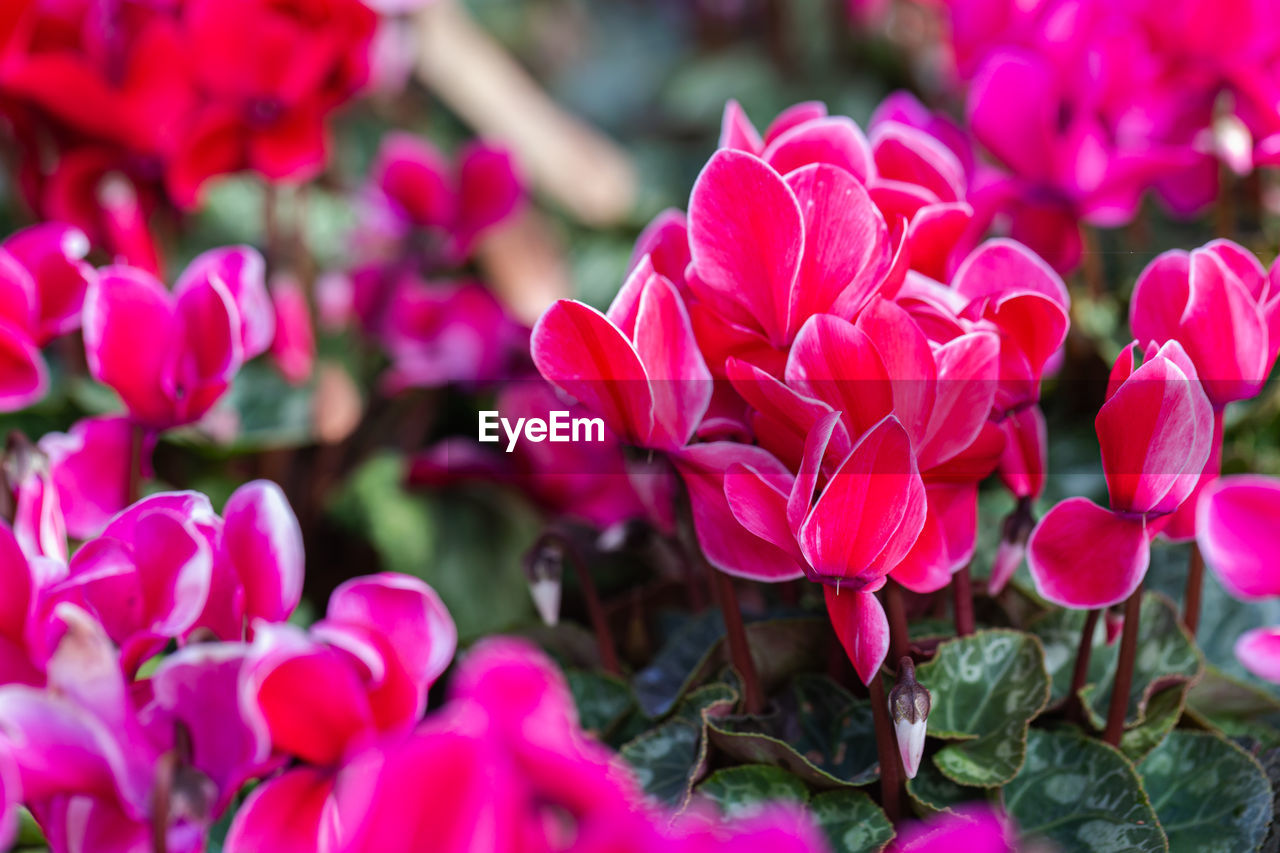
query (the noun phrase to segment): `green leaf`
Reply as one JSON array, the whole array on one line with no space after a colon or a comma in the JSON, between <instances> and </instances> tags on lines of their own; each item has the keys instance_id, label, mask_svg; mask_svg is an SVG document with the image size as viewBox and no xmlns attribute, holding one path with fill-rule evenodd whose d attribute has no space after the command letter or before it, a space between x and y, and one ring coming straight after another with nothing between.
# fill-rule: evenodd
<instances>
[{"instance_id":1,"label":"green leaf","mask_svg":"<svg viewBox=\"0 0 1280 853\"><path fill-rule=\"evenodd\" d=\"M1189 686L1186 682L1175 684L1156 693L1148 702L1145 718L1140 724L1125 731L1121 737L1120 749L1130 761L1138 762L1161 743L1176 726L1183 713Z\"/></svg>"},{"instance_id":2,"label":"green leaf","mask_svg":"<svg viewBox=\"0 0 1280 853\"><path fill-rule=\"evenodd\" d=\"M1187 699L1187 709L1189 714L1203 724L1214 728L1230 737L1247 737L1269 748L1280 746L1280 702L1267 693L1223 673L1212 666L1207 666L1204 676L1190 688Z\"/></svg>"},{"instance_id":3,"label":"green leaf","mask_svg":"<svg viewBox=\"0 0 1280 853\"><path fill-rule=\"evenodd\" d=\"M811 797L807 808L825 834L834 853L880 853L895 836L893 826L883 812L867 794L861 791L845 789L824 792Z\"/></svg>"},{"instance_id":4,"label":"green leaf","mask_svg":"<svg viewBox=\"0 0 1280 853\"><path fill-rule=\"evenodd\" d=\"M1155 748L1137 768L1168 838L1171 853L1242 853L1258 849L1265 837L1272 818L1272 789L1259 763L1235 745L1211 733L1186 731L1176 731Z\"/></svg>"},{"instance_id":5,"label":"green leaf","mask_svg":"<svg viewBox=\"0 0 1280 853\"><path fill-rule=\"evenodd\" d=\"M941 643L933 660L919 667L916 678L932 692L932 707L928 720L929 735L963 741L946 746L932 757L945 776L962 785L989 787L1000 786L1016 775L1023 762L1027 725L1047 704L1050 687L1040 643L1033 635L1007 630L989 630Z\"/></svg>"},{"instance_id":6,"label":"green leaf","mask_svg":"<svg viewBox=\"0 0 1280 853\"><path fill-rule=\"evenodd\" d=\"M1029 732L1025 766L1003 790L1004 807L1024 835L1046 837L1068 853L1163 853L1168 850L1168 842L1134 768L1121 753L1102 742L1070 730L1050 731L1036 729Z\"/></svg>"},{"instance_id":7,"label":"green leaf","mask_svg":"<svg viewBox=\"0 0 1280 853\"><path fill-rule=\"evenodd\" d=\"M1142 600L1137 650L1126 718L1126 727L1137 725L1145 719L1148 703L1156 692L1174 683L1191 681L1198 677L1203 667L1201 657L1181 623L1177 610L1167 598L1158 594L1146 594ZM1088 682L1080 693L1095 727L1103 728L1108 711L1120 645L1119 641L1112 645L1095 645L1089 668Z\"/></svg>"},{"instance_id":8,"label":"green leaf","mask_svg":"<svg viewBox=\"0 0 1280 853\"><path fill-rule=\"evenodd\" d=\"M924 760L921 764L916 777L907 781L906 786L908 794L925 815L952 811L952 807L975 801L985 801L988 795L989 789L960 785L945 776L931 760Z\"/></svg>"},{"instance_id":9,"label":"green leaf","mask_svg":"<svg viewBox=\"0 0 1280 853\"><path fill-rule=\"evenodd\" d=\"M1044 652L1046 667L1051 679L1051 693L1050 704L1055 706L1067 699L1083 628L1087 617L1087 611L1058 608L1053 610L1031 623L1029 629L1041 642ZM1104 619L1099 618L1095 626L1090 660L1093 665L1101 667L1095 653L1097 649L1106 647Z\"/></svg>"},{"instance_id":10,"label":"green leaf","mask_svg":"<svg viewBox=\"0 0 1280 853\"><path fill-rule=\"evenodd\" d=\"M612 731L625 714L635 705L628 683L616 676L605 673L583 670L566 670L565 675L583 728L600 736Z\"/></svg>"},{"instance_id":11,"label":"green leaf","mask_svg":"<svg viewBox=\"0 0 1280 853\"><path fill-rule=\"evenodd\" d=\"M682 807L688 802L694 782L705 772L707 751L706 722L709 717L726 713L737 700L737 692L726 684L710 684L690 693L669 720L624 744L619 751L622 757L631 764L643 789L649 794L669 806Z\"/></svg>"},{"instance_id":12,"label":"green leaf","mask_svg":"<svg viewBox=\"0 0 1280 853\"><path fill-rule=\"evenodd\" d=\"M774 801L786 801L804 804L808 798L808 790L799 778L781 769L772 766L756 764L731 767L716 771L697 787L697 791L717 804L724 815L729 818L737 818L759 811L762 806Z\"/></svg>"},{"instance_id":13,"label":"green leaf","mask_svg":"<svg viewBox=\"0 0 1280 853\"><path fill-rule=\"evenodd\" d=\"M790 686L775 697L776 711L758 716L734 716L709 720L709 736L718 749L741 761L768 764L784 768L812 784L824 787L868 784L878 778L878 762L870 703L857 699L829 678L811 674L800 674L794 678Z\"/></svg>"}]
</instances>

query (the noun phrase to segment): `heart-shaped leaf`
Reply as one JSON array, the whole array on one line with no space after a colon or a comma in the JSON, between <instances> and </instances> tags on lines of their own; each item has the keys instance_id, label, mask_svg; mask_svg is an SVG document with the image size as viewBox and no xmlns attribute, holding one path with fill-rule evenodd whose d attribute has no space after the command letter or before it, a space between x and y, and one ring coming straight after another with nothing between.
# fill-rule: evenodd
<instances>
[{"instance_id":1,"label":"heart-shaped leaf","mask_svg":"<svg viewBox=\"0 0 1280 853\"><path fill-rule=\"evenodd\" d=\"M1130 761L1138 762L1161 743L1175 727L1182 715L1189 687L1188 683L1182 682L1160 690L1148 702L1144 721L1122 733L1120 749Z\"/></svg>"},{"instance_id":2,"label":"heart-shaped leaf","mask_svg":"<svg viewBox=\"0 0 1280 853\"><path fill-rule=\"evenodd\" d=\"M953 811L953 807L976 801L985 801L991 789L960 785L943 775L932 761L923 761L915 778L908 780L906 786L908 794L921 812L927 814Z\"/></svg>"},{"instance_id":3,"label":"heart-shaped leaf","mask_svg":"<svg viewBox=\"0 0 1280 853\"><path fill-rule=\"evenodd\" d=\"M804 804L808 798L808 790L801 779L781 769L768 765L752 764L727 768L714 772L698 786L697 792L715 802L725 816L731 818L739 817L759 811L761 806L771 802L786 801Z\"/></svg>"},{"instance_id":4,"label":"heart-shaped leaf","mask_svg":"<svg viewBox=\"0 0 1280 853\"><path fill-rule=\"evenodd\" d=\"M1169 844L1135 770L1120 752L1102 742L1070 730L1048 731L1038 729L1029 731L1025 766L1002 792L1004 806L1025 836L1043 836L1066 851L1082 853L1165 853Z\"/></svg>"},{"instance_id":5,"label":"heart-shaped leaf","mask_svg":"<svg viewBox=\"0 0 1280 853\"><path fill-rule=\"evenodd\" d=\"M627 742L619 751L621 756L630 765L643 789L656 799L670 806L682 807L688 802L693 784L705 773L707 752L706 721L712 716L726 714L737 700L736 691L728 685L712 683L690 693L667 721Z\"/></svg>"},{"instance_id":6,"label":"heart-shaped leaf","mask_svg":"<svg viewBox=\"0 0 1280 853\"><path fill-rule=\"evenodd\" d=\"M1249 738L1267 748L1280 747L1280 702L1269 694L1224 674L1212 666L1208 666L1202 679L1192 686L1187 697L1187 712L1199 722L1212 727L1232 738Z\"/></svg>"},{"instance_id":7,"label":"heart-shaped leaf","mask_svg":"<svg viewBox=\"0 0 1280 853\"><path fill-rule=\"evenodd\" d=\"M1233 853L1257 850L1266 837L1273 815L1273 792L1266 776L1258 762L1237 746L1209 732L1175 731L1150 753L1138 768L1151 801L1168 836L1171 853Z\"/></svg>"},{"instance_id":8,"label":"heart-shaped leaf","mask_svg":"<svg viewBox=\"0 0 1280 853\"><path fill-rule=\"evenodd\" d=\"M1050 687L1040 643L1034 636L1010 630L987 630L939 644L935 658L917 669L917 679L932 693L932 708L928 720L928 731L931 736L962 741L943 747L932 759L945 775L958 784L994 788L1014 778L1023 762L1027 724L1047 705Z\"/></svg>"},{"instance_id":9,"label":"heart-shaped leaf","mask_svg":"<svg viewBox=\"0 0 1280 853\"><path fill-rule=\"evenodd\" d=\"M604 736L611 732L626 713L634 707L634 699L627 683L620 678L606 673L584 670L566 670L565 675L576 706L582 727L598 736Z\"/></svg>"},{"instance_id":10,"label":"heart-shaped leaf","mask_svg":"<svg viewBox=\"0 0 1280 853\"><path fill-rule=\"evenodd\" d=\"M823 792L812 797L807 807L825 834L834 853L879 853L891 842L895 835L893 827L885 814L867 794L861 791L847 789Z\"/></svg>"}]
</instances>

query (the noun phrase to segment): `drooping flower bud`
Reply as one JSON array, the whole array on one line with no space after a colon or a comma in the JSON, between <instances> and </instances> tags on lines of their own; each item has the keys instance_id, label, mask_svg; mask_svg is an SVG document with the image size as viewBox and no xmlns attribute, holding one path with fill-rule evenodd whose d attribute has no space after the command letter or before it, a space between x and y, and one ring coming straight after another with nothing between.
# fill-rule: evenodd
<instances>
[{"instance_id":1,"label":"drooping flower bud","mask_svg":"<svg viewBox=\"0 0 1280 853\"><path fill-rule=\"evenodd\" d=\"M541 619L548 626L555 626L558 622L561 601L562 581L565 556L562 545L554 538L542 537L527 554L525 560L525 571L530 587L531 596Z\"/></svg>"},{"instance_id":2,"label":"drooping flower bud","mask_svg":"<svg viewBox=\"0 0 1280 853\"><path fill-rule=\"evenodd\" d=\"M993 563L988 585L989 594L996 595L1001 591L1016 572L1025 555L1027 542L1031 532L1035 525L1031 510L1031 502L1029 498L1021 498L1014 510L1003 520L1002 535Z\"/></svg>"},{"instance_id":3,"label":"drooping flower bud","mask_svg":"<svg viewBox=\"0 0 1280 853\"><path fill-rule=\"evenodd\" d=\"M931 707L931 695L927 688L916 682L914 664L910 657L904 657L900 660L898 681L889 692L888 702L903 765L907 778L914 778L917 774L924 749L928 715Z\"/></svg>"}]
</instances>

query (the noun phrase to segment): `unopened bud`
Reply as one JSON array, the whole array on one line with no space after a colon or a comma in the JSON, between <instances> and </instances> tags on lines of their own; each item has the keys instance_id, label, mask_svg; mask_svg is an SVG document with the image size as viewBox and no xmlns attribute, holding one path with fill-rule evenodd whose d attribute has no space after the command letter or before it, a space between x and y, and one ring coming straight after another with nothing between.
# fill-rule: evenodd
<instances>
[{"instance_id":1,"label":"unopened bud","mask_svg":"<svg viewBox=\"0 0 1280 853\"><path fill-rule=\"evenodd\" d=\"M902 762L907 778L914 778L917 774L924 749L928 715L931 708L931 696L927 688L916 681L913 661L908 656L900 660L898 681L889 692L888 702L890 714L893 721Z\"/></svg>"},{"instance_id":2,"label":"unopened bud","mask_svg":"<svg viewBox=\"0 0 1280 853\"><path fill-rule=\"evenodd\" d=\"M1107 608L1104 612L1104 621L1107 645L1113 645L1120 636L1123 630L1124 620L1123 611L1112 608Z\"/></svg>"},{"instance_id":3,"label":"unopened bud","mask_svg":"<svg viewBox=\"0 0 1280 853\"><path fill-rule=\"evenodd\" d=\"M555 626L558 622L561 600L563 565L565 556L560 545L552 540L542 539L526 556L525 566L526 574L530 587L530 594L540 617L546 626Z\"/></svg>"},{"instance_id":4,"label":"unopened bud","mask_svg":"<svg viewBox=\"0 0 1280 853\"><path fill-rule=\"evenodd\" d=\"M994 559L988 584L989 595L997 595L1015 574L1025 555L1027 542L1034 525L1029 498L1021 498L1015 508L1004 520L1002 528L1002 536Z\"/></svg>"}]
</instances>

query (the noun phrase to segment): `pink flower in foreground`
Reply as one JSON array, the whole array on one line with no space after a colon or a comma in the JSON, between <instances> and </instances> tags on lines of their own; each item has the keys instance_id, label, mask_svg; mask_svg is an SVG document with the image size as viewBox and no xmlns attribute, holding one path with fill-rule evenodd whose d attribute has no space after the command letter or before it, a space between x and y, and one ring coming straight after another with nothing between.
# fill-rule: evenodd
<instances>
[{"instance_id":1,"label":"pink flower in foreground","mask_svg":"<svg viewBox=\"0 0 1280 853\"><path fill-rule=\"evenodd\" d=\"M240 695L242 706L250 709L276 754L296 758L299 763L256 788L236 815L225 843L228 851L324 849L334 827L335 795L342 792L343 771L362 753L385 738L398 745L412 729L426 708L426 691L451 662L456 644L456 628L435 592L419 580L405 576L385 574L353 579L340 586L331 596L326 616L306 633L291 626L259 623ZM405 815L416 823L419 814Z\"/></svg>"},{"instance_id":2,"label":"pink flower in foreground","mask_svg":"<svg viewBox=\"0 0 1280 853\"><path fill-rule=\"evenodd\" d=\"M48 385L47 367L38 349L54 338L78 328L86 290L96 276L92 268L81 260L89 251L88 240L82 232L69 226L50 223L30 227L14 233L0 244L0 412L22 409L44 396Z\"/></svg>"},{"instance_id":3,"label":"pink flower in foreground","mask_svg":"<svg viewBox=\"0 0 1280 853\"><path fill-rule=\"evenodd\" d=\"M1280 522L1280 480L1256 475L1237 475L1218 479L1205 488L1197 508L1197 542L1207 564L1215 573L1230 594L1247 601L1280 597L1280 551L1275 534L1275 525ZM1280 627L1253 629L1240 637L1235 648L1236 656L1245 667L1262 679L1280 684Z\"/></svg>"},{"instance_id":4,"label":"pink flower in foreground","mask_svg":"<svg viewBox=\"0 0 1280 853\"><path fill-rule=\"evenodd\" d=\"M152 429L163 429L199 420L222 395L244 361L266 350L274 333L274 317L263 279L264 262L255 250L244 247L209 251L195 259L170 294L161 282L141 270L120 266L104 268L86 296L84 318L86 355L91 374L117 391L135 422Z\"/></svg>"},{"instance_id":5,"label":"pink flower in foreground","mask_svg":"<svg viewBox=\"0 0 1280 853\"><path fill-rule=\"evenodd\" d=\"M275 364L287 381L295 385L302 385L310 378L315 361L316 345L310 309L305 291L301 283L292 276L283 275L274 278L270 288L275 320L275 328L270 350Z\"/></svg>"},{"instance_id":6,"label":"pink flower in foreground","mask_svg":"<svg viewBox=\"0 0 1280 853\"><path fill-rule=\"evenodd\" d=\"M1113 368L1106 401L1095 419L1111 507L1107 510L1084 498L1071 498L1052 508L1035 529L1028 544L1028 562L1039 594L1052 602L1072 608L1102 608L1122 602L1138 588L1149 566L1149 542L1168 522L1172 513L1191 495L1210 456L1214 433L1212 408L1189 359L1177 341L1170 341L1158 349L1149 346L1144 363L1135 369L1136 343L1123 351Z\"/></svg>"}]
</instances>

